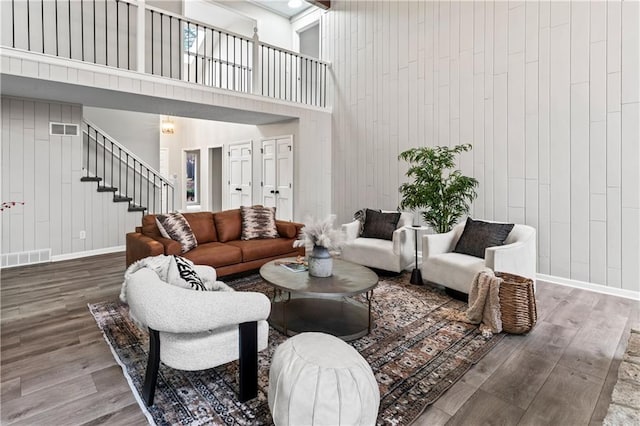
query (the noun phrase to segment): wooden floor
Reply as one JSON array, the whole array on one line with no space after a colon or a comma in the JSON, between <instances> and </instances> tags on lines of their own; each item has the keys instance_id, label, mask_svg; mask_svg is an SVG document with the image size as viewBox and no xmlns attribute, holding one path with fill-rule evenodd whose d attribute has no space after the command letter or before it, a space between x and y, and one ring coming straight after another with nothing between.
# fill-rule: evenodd
<instances>
[{"instance_id":1,"label":"wooden floor","mask_svg":"<svg viewBox=\"0 0 640 426\"><path fill-rule=\"evenodd\" d=\"M117 299L124 270L124 254L120 253L70 261L11 269L1 270L1 391L0 424L75 425L85 424L134 425L147 423L133 396L120 368L87 309L87 304ZM600 424L605 415L631 326L640 324L638 302L540 282L537 293L540 322L529 336L508 336L418 419L415 425L464 424L550 424L577 425Z\"/></svg>"}]
</instances>

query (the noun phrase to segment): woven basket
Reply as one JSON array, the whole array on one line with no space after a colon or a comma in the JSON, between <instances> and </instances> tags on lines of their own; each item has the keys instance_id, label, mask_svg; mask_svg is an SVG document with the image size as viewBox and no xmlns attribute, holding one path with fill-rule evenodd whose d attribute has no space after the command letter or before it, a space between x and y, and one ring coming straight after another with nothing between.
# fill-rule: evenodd
<instances>
[{"instance_id":1,"label":"woven basket","mask_svg":"<svg viewBox=\"0 0 640 426\"><path fill-rule=\"evenodd\" d=\"M537 320L537 313L533 282L531 279L507 273L499 272L495 272L496 276L503 279L499 293L503 331L513 334L521 334L529 332L533 327Z\"/></svg>"}]
</instances>

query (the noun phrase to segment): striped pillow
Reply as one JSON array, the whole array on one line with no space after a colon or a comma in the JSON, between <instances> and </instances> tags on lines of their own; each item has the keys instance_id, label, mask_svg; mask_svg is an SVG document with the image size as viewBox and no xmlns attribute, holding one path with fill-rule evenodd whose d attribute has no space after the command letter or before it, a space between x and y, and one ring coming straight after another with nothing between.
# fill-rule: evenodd
<instances>
[{"instance_id":1,"label":"striped pillow","mask_svg":"<svg viewBox=\"0 0 640 426\"><path fill-rule=\"evenodd\" d=\"M182 214L178 213L171 213L164 215L156 215L156 222L160 232L163 237L177 241L181 244L181 252L184 253L196 247L197 247L197 241L189 224Z\"/></svg>"},{"instance_id":2,"label":"striped pillow","mask_svg":"<svg viewBox=\"0 0 640 426\"><path fill-rule=\"evenodd\" d=\"M279 237L275 221L275 207L254 206L250 207L241 206L242 230L241 239L244 240L258 239L275 238Z\"/></svg>"}]
</instances>

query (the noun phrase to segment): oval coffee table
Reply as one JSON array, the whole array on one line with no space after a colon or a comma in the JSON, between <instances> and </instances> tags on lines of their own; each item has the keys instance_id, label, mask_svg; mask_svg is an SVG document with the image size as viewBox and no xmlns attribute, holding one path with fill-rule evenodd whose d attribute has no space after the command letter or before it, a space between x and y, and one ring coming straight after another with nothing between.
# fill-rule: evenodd
<instances>
[{"instance_id":1,"label":"oval coffee table","mask_svg":"<svg viewBox=\"0 0 640 426\"><path fill-rule=\"evenodd\" d=\"M331 277L321 278L309 276L308 272L291 272L279 264L283 262L295 262L296 258L285 258L266 263L260 269L260 274L265 281L274 287L274 293L269 323L278 330L288 336L311 331L328 333L347 341L354 340L371 332L371 304L373 297L373 290L378 282L378 275L367 267L337 259L333 261L333 273ZM364 293L367 304L356 301L352 297Z\"/></svg>"}]
</instances>

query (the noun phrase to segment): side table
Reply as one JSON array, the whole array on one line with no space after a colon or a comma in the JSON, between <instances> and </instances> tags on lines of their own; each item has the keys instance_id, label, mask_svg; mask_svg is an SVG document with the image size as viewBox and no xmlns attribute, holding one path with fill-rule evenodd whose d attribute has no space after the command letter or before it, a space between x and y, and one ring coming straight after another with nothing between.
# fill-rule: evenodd
<instances>
[{"instance_id":1,"label":"side table","mask_svg":"<svg viewBox=\"0 0 640 426\"><path fill-rule=\"evenodd\" d=\"M415 235L414 243L415 247L415 261L414 268L411 275L410 284L421 285L423 284L421 272L418 266L418 235L419 231L425 231L430 228L426 226L405 226L405 228L409 229L414 231Z\"/></svg>"}]
</instances>

